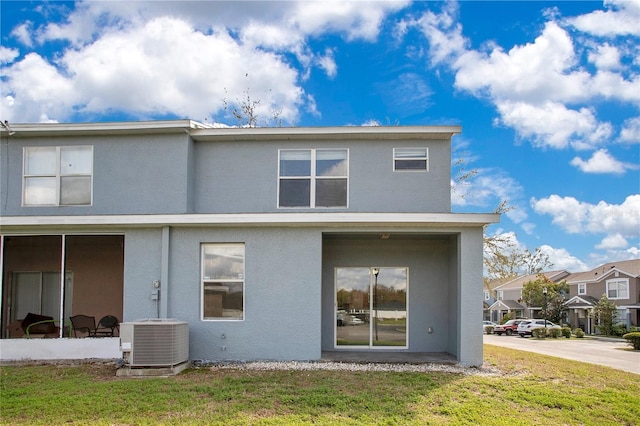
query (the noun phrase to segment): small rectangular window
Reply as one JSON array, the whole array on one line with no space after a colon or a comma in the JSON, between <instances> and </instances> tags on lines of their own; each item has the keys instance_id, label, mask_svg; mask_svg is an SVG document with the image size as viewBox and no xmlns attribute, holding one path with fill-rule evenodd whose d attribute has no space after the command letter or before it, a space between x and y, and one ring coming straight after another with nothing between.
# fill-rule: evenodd
<instances>
[{"instance_id":1,"label":"small rectangular window","mask_svg":"<svg viewBox=\"0 0 640 426\"><path fill-rule=\"evenodd\" d=\"M244 244L215 244L202 244L201 252L202 272L202 320L244 320L244 281L245 249Z\"/></svg>"},{"instance_id":2,"label":"small rectangular window","mask_svg":"<svg viewBox=\"0 0 640 426\"><path fill-rule=\"evenodd\" d=\"M578 295L586 295L586 283L579 283L578 286Z\"/></svg>"},{"instance_id":3,"label":"small rectangular window","mask_svg":"<svg viewBox=\"0 0 640 426\"><path fill-rule=\"evenodd\" d=\"M80 205L92 205L93 151L93 146L51 146L49 147L25 147L23 153L23 206L57 206Z\"/></svg>"},{"instance_id":4,"label":"small rectangular window","mask_svg":"<svg viewBox=\"0 0 640 426\"><path fill-rule=\"evenodd\" d=\"M502 290L498 290L497 293L497 299L499 300L503 300L503 292Z\"/></svg>"},{"instance_id":5,"label":"small rectangular window","mask_svg":"<svg viewBox=\"0 0 640 426\"><path fill-rule=\"evenodd\" d=\"M393 154L394 160L394 171L428 171L428 148L424 147L425 148L394 148Z\"/></svg>"}]
</instances>

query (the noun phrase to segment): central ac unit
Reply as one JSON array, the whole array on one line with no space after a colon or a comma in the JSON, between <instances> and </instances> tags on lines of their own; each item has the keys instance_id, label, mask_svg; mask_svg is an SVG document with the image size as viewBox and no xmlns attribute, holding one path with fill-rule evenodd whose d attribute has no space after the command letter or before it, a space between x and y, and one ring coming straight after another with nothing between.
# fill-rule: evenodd
<instances>
[{"instance_id":1,"label":"central ac unit","mask_svg":"<svg viewBox=\"0 0 640 426\"><path fill-rule=\"evenodd\" d=\"M188 361L189 357L189 334L188 323L172 319L149 319L120 323L120 348L123 354L124 363L131 367L173 367Z\"/></svg>"}]
</instances>

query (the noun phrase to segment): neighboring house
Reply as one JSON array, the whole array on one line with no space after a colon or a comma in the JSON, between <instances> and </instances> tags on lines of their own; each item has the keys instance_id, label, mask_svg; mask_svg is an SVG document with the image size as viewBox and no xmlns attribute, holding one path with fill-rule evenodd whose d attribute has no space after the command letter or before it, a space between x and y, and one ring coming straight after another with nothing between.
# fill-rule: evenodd
<instances>
[{"instance_id":1,"label":"neighboring house","mask_svg":"<svg viewBox=\"0 0 640 426\"><path fill-rule=\"evenodd\" d=\"M568 301L569 313L569 321L572 326L581 327L586 333L594 333L596 324L594 319L588 315L591 309L605 294L609 300L617 305L618 309L617 318L619 322L625 324L628 328L634 326L640 326L640 259L621 261L607 263L585 272L573 274L567 279L570 289L570 297Z\"/></svg>"},{"instance_id":2,"label":"neighboring house","mask_svg":"<svg viewBox=\"0 0 640 426\"><path fill-rule=\"evenodd\" d=\"M535 318L538 311L540 311L542 307L529 307L524 304L522 300L522 291L525 284L529 282L538 280L538 274L524 275L518 276L495 288L496 300L489 308L491 320L495 322L500 322L506 314L516 318ZM558 271L550 271L542 273L550 280L555 283L559 283L568 277L570 273L564 270Z\"/></svg>"},{"instance_id":3,"label":"neighboring house","mask_svg":"<svg viewBox=\"0 0 640 426\"><path fill-rule=\"evenodd\" d=\"M496 293L495 289L501 285L516 277L511 277L509 278L499 278L484 282L483 297L483 320L491 321L495 322L499 322L496 313L496 318L492 317L492 313L490 308L497 300Z\"/></svg>"},{"instance_id":4,"label":"neighboring house","mask_svg":"<svg viewBox=\"0 0 640 426\"><path fill-rule=\"evenodd\" d=\"M464 365L482 365L481 309L477 301L482 291L482 226L499 221L498 214L451 214L450 186L451 140L460 127L213 128L188 120L169 121L73 124L16 124L0 132L0 176L2 332L0 355L3 359L50 357L75 358L119 355L118 338L11 339L27 314L50 316L55 321L54 335L67 336L69 316L80 314L97 317L111 314L126 322L149 318L175 318L189 323L189 353L191 360L319 360L326 351L377 351L451 354Z\"/></svg>"}]
</instances>

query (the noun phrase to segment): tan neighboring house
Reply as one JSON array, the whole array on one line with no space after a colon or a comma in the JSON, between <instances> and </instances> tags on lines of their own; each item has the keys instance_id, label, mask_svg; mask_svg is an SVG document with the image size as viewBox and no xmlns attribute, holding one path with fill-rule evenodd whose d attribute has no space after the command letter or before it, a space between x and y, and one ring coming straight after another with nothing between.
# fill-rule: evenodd
<instances>
[{"instance_id":1,"label":"tan neighboring house","mask_svg":"<svg viewBox=\"0 0 640 426\"><path fill-rule=\"evenodd\" d=\"M541 307L527 307L522 301L522 290L525 283L536 280L539 274L526 275L518 276L494 288L496 301L488 307L490 319L495 322L500 322L505 315L510 314L516 318L534 318L536 312L541 310ZM551 271L542 273L553 282L558 283L570 276L569 272L565 270Z\"/></svg>"},{"instance_id":2,"label":"tan neighboring house","mask_svg":"<svg viewBox=\"0 0 640 426\"><path fill-rule=\"evenodd\" d=\"M570 290L570 298L568 302L569 310L569 322L572 326L581 328L588 333L595 333L595 320L589 317L589 310L606 294L609 300L618 305L618 322L626 324L627 328L640 326L640 259L607 263L585 272L572 274L567 280Z\"/></svg>"}]
</instances>

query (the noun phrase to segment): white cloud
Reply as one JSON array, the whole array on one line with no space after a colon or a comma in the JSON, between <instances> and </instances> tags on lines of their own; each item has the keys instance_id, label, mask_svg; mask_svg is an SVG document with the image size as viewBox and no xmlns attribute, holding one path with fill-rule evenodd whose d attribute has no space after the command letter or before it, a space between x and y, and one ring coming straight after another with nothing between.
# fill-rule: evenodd
<instances>
[{"instance_id":1,"label":"white cloud","mask_svg":"<svg viewBox=\"0 0 640 426\"><path fill-rule=\"evenodd\" d=\"M330 49L326 49L324 55L318 58L318 62L319 66L323 69L329 78L333 79L337 74L337 64L336 64L333 51Z\"/></svg>"},{"instance_id":2,"label":"white cloud","mask_svg":"<svg viewBox=\"0 0 640 426\"><path fill-rule=\"evenodd\" d=\"M539 200L532 199L532 207L537 214L547 214L553 217L552 222L567 232L573 234L579 233L602 234L609 236L618 234L624 237L640 238L640 194L629 195L622 204L616 205L602 201L595 205L580 201L573 197L561 197L555 194Z\"/></svg>"},{"instance_id":3,"label":"white cloud","mask_svg":"<svg viewBox=\"0 0 640 426\"><path fill-rule=\"evenodd\" d=\"M583 32L599 36L611 37L623 35L640 35L640 3L636 0L607 0L604 5L610 8L606 11L596 11L573 18L568 18L567 22Z\"/></svg>"},{"instance_id":4,"label":"white cloud","mask_svg":"<svg viewBox=\"0 0 640 426\"><path fill-rule=\"evenodd\" d=\"M602 69L616 69L621 67L620 54L618 47L612 46L608 43L604 44L596 47L595 51L588 54L589 61L593 63L597 68Z\"/></svg>"},{"instance_id":5,"label":"white cloud","mask_svg":"<svg viewBox=\"0 0 640 426\"><path fill-rule=\"evenodd\" d=\"M13 49L2 46L0 46L0 64L8 64L13 62L19 55L19 50L17 49Z\"/></svg>"},{"instance_id":6,"label":"white cloud","mask_svg":"<svg viewBox=\"0 0 640 426\"><path fill-rule=\"evenodd\" d=\"M14 28L11 32L11 36L15 37L22 44L27 47L32 47L33 43L31 35L32 33L32 22L28 21L22 24L21 24Z\"/></svg>"},{"instance_id":7,"label":"white cloud","mask_svg":"<svg viewBox=\"0 0 640 426\"><path fill-rule=\"evenodd\" d=\"M640 144L640 117L634 117L624 121L622 130L620 131L619 141L623 143L636 144Z\"/></svg>"},{"instance_id":8,"label":"white cloud","mask_svg":"<svg viewBox=\"0 0 640 426\"><path fill-rule=\"evenodd\" d=\"M640 103L640 75L636 69L629 69L629 64L637 55L637 49L629 48L621 49L611 43L604 43L567 30L562 25L572 26L576 21L561 21L551 14L540 35L531 42L514 46L507 50L491 42L481 50L469 49L470 42L463 36L461 25L457 22L457 8L447 3L439 14L428 11L419 19L409 24L421 30L428 41L431 66L449 66L455 73L455 87L481 98L488 98L494 103L500 116L496 122L513 128L521 138L531 140L536 147L591 149L609 142L613 134L612 124L599 118L598 103L603 100L635 104ZM611 7L620 9L614 17L624 23L628 16L634 16L635 5L611 3ZM595 67L593 71L581 65L584 50Z\"/></svg>"},{"instance_id":9,"label":"white cloud","mask_svg":"<svg viewBox=\"0 0 640 426\"><path fill-rule=\"evenodd\" d=\"M551 269L556 270L565 270L571 272L585 271L589 269L586 264L576 257L572 255L564 248L554 248L548 245L541 245L539 248L542 253L548 256L549 260L552 264Z\"/></svg>"},{"instance_id":10,"label":"white cloud","mask_svg":"<svg viewBox=\"0 0 640 426\"><path fill-rule=\"evenodd\" d=\"M607 236L602 240L600 244L596 245L596 249L604 249L608 250L617 249L626 249L629 245L628 241L619 233L615 233Z\"/></svg>"},{"instance_id":11,"label":"white cloud","mask_svg":"<svg viewBox=\"0 0 640 426\"><path fill-rule=\"evenodd\" d=\"M34 42L67 41L73 48L58 52L53 62L41 57L38 62L28 58L3 69L2 105L5 118L23 122L54 119L67 120L74 114L91 118L107 111L122 111L136 117L145 118L164 114L203 119L224 113L223 98L233 102L249 92L254 100L260 100L258 114L263 117L271 115L274 104L278 106L280 117L285 123L295 123L301 108L319 116L315 101L301 89L300 83L309 75L310 67L318 67L333 79L339 70L329 46L319 53L310 50L309 38L335 32L348 40L375 41L386 14L404 8L408 2L392 1L357 2L251 2L242 7L233 2L137 2L76 2L74 9L60 21L50 22L34 29L29 22L15 28L12 35L26 45ZM32 89L43 81L38 74L53 78L47 89ZM291 57L298 61L302 69L296 69Z\"/></svg>"},{"instance_id":12,"label":"white cloud","mask_svg":"<svg viewBox=\"0 0 640 426\"><path fill-rule=\"evenodd\" d=\"M613 174L623 174L628 170L638 169L640 167L634 164L626 163L616 160L606 149L602 149L593 153L592 157L586 161L579 157L576 157L569 163L578 168L585 173L604 174L608 173Z\"/></svg>"},{"instance_id":13,"label":"white cloud","mask_svg":"<svg viewBox=\"0 0 640 426\"><path fill-rule=\"evenodd\" d=\"M607 123L599 123L593 110L585 107L579 110L569 109L562 103L546 102L539 105L523 102L498 101L497 106L502 118L501 123L515 128L519 135L524 138L530 138L536 146L560 149L570 146L577 149L591 148L605 142L612 132L611 125Z\"/></svg>"}]
</instances>

